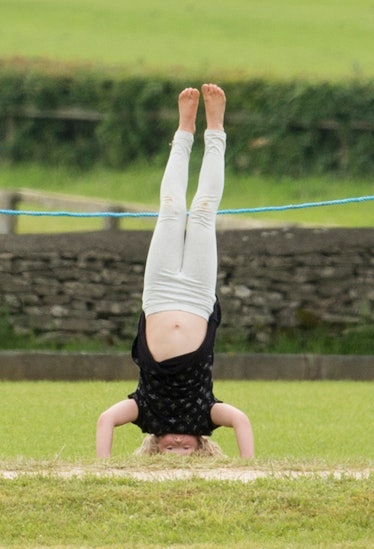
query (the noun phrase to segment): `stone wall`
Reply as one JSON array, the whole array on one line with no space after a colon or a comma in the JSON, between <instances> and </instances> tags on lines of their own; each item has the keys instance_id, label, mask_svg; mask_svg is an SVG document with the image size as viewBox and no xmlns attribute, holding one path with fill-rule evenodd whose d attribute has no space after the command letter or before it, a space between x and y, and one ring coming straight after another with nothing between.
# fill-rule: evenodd
<instances>
[{"instance_id":1,"label":"stone wall","mask_svg":"<svg viewBox=\"0 0 374 549\"><path fill-rule=\"evenodd\" d=\"M276 328L308 327L323 324L341 327L357 326L374 321L374 229L314 229L289 227L283 228L222 231L218 233L219 257L218 291L223 307L222 331L231 337L266 341ZM151 234L143 231L104 231L95 233L78 233L51 235L0 235L0 309L18 333L34 332L38 339L60 341L74 340L83 337L96 338L110 342L133 340L140 308L144 264Z\"/></svg>"}]
</instances>

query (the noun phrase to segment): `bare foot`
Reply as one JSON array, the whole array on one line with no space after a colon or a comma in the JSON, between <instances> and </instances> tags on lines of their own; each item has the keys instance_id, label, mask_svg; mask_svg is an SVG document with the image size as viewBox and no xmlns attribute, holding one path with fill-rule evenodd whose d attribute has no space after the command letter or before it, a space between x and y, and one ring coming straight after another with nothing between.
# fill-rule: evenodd
<instances>
[{"instance_id":1,"label":"bare foot","mask_svg":"<svg viewBox=\"0 0 374 549\"><path fill-rule=\"evenodd\" d=\"M224 131L224 117L226 102L225 92L218 86L214 84L204 84L202 87L202 92L204 100L207 124L207 129Z\"/></svg>"},{"instance_id":2,"label":"bare foot","mask_svg":"<svg viewBox=\"0 0 374 549\"><path fill-rule=\"evenodd\" d=\"M185 88L180 94L178 99L179 115L179 125L178 129L189 132L194 134L196 129L196 118L199 101L200 94L198 89L192 88Z\"/></svg>"}]
</instances>

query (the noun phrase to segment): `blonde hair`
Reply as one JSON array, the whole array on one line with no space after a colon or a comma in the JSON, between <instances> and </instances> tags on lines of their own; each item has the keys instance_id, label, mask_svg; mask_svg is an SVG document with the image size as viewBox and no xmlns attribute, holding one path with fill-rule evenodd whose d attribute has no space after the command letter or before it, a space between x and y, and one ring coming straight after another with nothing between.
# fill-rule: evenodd
<instances>
[{"instance_id":1,"label":"blonde hair","mask_svg":"<svg viewBox=\"0 0 374 549\"><path fill-rule=\"evenodd\" d=\"M224 455L219 445L215 442L205 436L197 436L198 446L197 450L192 455L204 457L211 456L222 456ZM141 446L135 451L135 455L145 455L150 456L160 454L159 446L158 445L159 439L156 435L150 434L144 438Z\"/></svg>"}]
</instances>

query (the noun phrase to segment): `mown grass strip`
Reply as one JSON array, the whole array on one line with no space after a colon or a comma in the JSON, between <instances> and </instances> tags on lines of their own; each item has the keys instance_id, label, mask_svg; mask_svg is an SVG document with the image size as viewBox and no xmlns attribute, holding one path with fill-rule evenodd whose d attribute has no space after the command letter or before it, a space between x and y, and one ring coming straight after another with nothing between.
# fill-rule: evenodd
<instances>
[{"instance_id":1,"label":"mown grass strip","mask_svg":"<svg viewBox=\"0 0 374 549\"><path fill-rule=\"evenodd\" d=\"M96 169L84 173L60 167L48 167L36 164L26 164L15 166L3 166L0 175L0 189L13 189L28 188L40 191L54 192L106 199L116 202L124 201L144 204L151 211L157 211L159 198L159 186L163 171L163 166L139 162L123 171ZM221 204L222 209L249 207L253 208L294 203L313 202L346 198L350 196L364 196L374 194L373 182L369 180L357 180L328 178L328 176L297 179L238 175L227 171L224 197ZM301 210L291 210L231 217L225 221L227 229L239 222L250 226L297 223L308 225L359 227L373 227L373 202L367 202ZM97 219L31 218L22 215L17 222L19 232L54 232L101 230L103 221ZM121 229L154 229L155 219L123 219L121 223ZM199 167L197 163L191 167L189 194L189 202L195 190ZM19 204L20 209L30 209L32 204Z\"/></svg>"},{"instance_id":2,"label":"mown grass strip","mask_svg":"<svg viewBox=\"0 0 374 549\"><path fill-rule=\"evenodd\" d=\"M55 546L114 547L159 547L202 545L202 547L324 547L369 547L373 540L373 501L374 477L361 481L342 479L262 479L246 485L234 482L194 480L156 483L114 478L108 479L88 477L80 479L63 480L51 477L24 477L9 481L0 480L2 521L0 527L0 542L8 546L27 547Z\"/></svg>"}]
</instances>

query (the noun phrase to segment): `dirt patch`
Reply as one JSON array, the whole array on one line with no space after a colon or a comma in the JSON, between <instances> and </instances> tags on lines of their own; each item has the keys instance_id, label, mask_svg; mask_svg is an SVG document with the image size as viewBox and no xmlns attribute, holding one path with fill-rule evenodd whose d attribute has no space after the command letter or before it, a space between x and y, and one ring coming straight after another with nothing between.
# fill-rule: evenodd
<instances>
[{"instance_id":1,"label":"dirt patch","mask_svg":"<svg viewBox=\"0 0 374 549\"><path fill-rule=\"evenodd\" d=\"M248 467L238 468L190 469L180 469L176 468L164 469L125 469L109 467L105 468L79 467L67 467L40 469L6 469L0 470L0 478L11 480L26 476L54 476L62 479L81 478L88 476L95 476L103 478L126 478L144 481L155 481L188 480L195 478L210 480L249 482L262 478L289 479L297 479L302 477L317 478L332 478L336 479L351 478L358 480L366 480L374 471L370 468L359 470L347 470L343 469L308 471L292 470L283 470L279 471L254 469Z\"/></svg>"}]
</instances>

